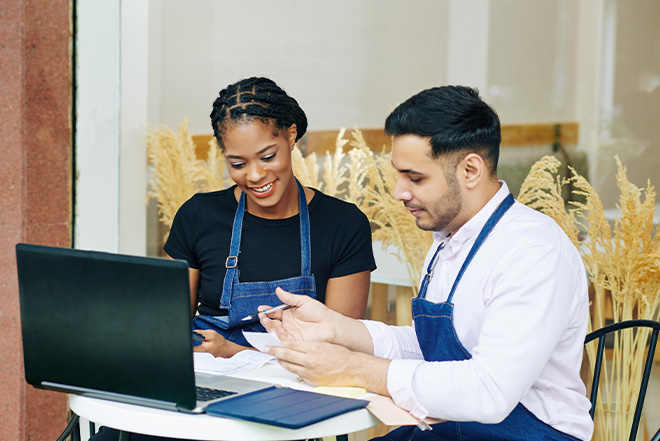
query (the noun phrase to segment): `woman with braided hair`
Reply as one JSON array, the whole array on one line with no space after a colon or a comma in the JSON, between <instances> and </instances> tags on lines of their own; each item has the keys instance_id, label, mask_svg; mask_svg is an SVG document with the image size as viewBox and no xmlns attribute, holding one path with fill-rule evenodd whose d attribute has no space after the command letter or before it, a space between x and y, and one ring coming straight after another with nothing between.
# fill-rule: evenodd
<instances>
[{"instance_id":1,"label":"woman with braided hair","mask_svg":"<svg viewBox=\"0 0 660 441\"><path fill-rule=\"evenodd\" d=\"M188 261L192 310L198 314L193 318L193 328L204 337L204 342L196 342L195 351L209 352L216 356L229 357L250 347L241 331L266 331L256 319L245 322L243 318L256 312L259 305L277 305L282 303L274 293L277 287L316 298L338 312L354 318L362 318L366 309L371 271L376 267L371 244L371 232L368 219L356 206L301 185L293 174L291 152L308 127L306 115L295 100L270 79L253 77L239 81L220 91L210 116L215 136L225 156L228 172L235 185L225 190L197 194L182 205L175 217L164 250L170 257ZM116 441L120 437L117 430L102 426L92 441ZM131 433L131 441L156 441L169 439Z\"/></svg>"},{"instance_id":2,"label":"woman with braided hair","mask_svg":"<svg viewBox=\"0 0 660 441\"><path fill-rule=\"evenodd\" d=\"M164 249L170 257L187 260L190 268L191 302L198 314L193 321L194 328L206 338L195 349L226 358L249 346L241 331L264 331L257 319L245 322L243 318L255 313L259 305L277 305L281 303L274 294L276 286L287 287L315 298L341 313L358 318L363 316L367 302L370 274L375 267L368 219L356 206L302 186L293 175L291 152L307 127L306 115L295 100L270 79L253 77L239 81L220 91L210 116L215 136L225 156L228 172L235 185L228 189L194 196L182 206L176 216Z\"/></svg>"}]
</instances>

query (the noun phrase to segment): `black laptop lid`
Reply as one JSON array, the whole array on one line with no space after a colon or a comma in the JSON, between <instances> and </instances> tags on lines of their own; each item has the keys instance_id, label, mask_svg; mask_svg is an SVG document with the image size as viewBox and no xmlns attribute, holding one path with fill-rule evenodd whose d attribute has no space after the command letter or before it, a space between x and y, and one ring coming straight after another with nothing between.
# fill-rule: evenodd
<instances>
[{"instance_id":1,"label":"black laptop lid","mask_svg":"<svg viewBox=\"0 0 660 441\"><path fill-rule=\"evenodd\" d=\"M168 259L150 258L23 244L16 246L26 381L34 386L69 391L99 391L171 402L184 409L193 409L195 402L188 268L186 262Z\"/></svg>"}]
</instances>

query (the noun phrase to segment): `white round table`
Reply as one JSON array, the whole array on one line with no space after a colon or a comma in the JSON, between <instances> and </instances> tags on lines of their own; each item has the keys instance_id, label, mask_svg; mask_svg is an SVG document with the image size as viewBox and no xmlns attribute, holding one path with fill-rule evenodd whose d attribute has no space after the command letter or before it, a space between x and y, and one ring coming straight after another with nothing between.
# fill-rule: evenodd
<instances>
[{"instance_id":1,"label":"white round table","mask_svg":"<svg viewBox=\"0 0 660 441\"><path fill-rule=\"evenodd\" d=\"M218 417L204 414L192 414L159 409L76 395L69 395L69 404L72 411L81 417L95 423L97 427L106 426L127 432L194 440L246 440L265 441L306 439L342 435L362 431L381 423L366 408L344 414L298 429L290 429L236 419ZM275 384L286 384L291 374L275 363L250 371L232 374L236 377L257 379ZM301 382L296 388L311 389L312 387Z\"/></svg>"},{"instance_id":2,"label":"white round table","mask_svg":"<svg viewBox=\"0 0 660 441\"><path fill-rule=\"evenodd\" d=\"M123 431L176 438L198 440L264 440L262 441L305 439L341 435L365 430L380 423L368 410L362 409L334 417L328 420L298 429L291 429L234 419L217 417L204 414L191 414L157 409L74 395L69 395L69 403L71 410L80 416L94 422L98 426L106 426Z\"/></svg>"}]
</instances>

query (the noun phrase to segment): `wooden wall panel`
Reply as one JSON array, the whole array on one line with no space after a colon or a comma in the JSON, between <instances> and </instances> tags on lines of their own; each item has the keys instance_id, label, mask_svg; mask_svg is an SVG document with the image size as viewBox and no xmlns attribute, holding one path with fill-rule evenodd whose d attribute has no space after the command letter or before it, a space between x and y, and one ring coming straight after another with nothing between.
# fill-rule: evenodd
<instances>
[{"instance_id":1,"label":"wooden wall panel","mask_svg":"<svg viewBox=\"0 0 660 441\"><path fill-rule=\"evenodd\" d=\"M551 145L558 139L562 144L577 144L579 137L579 127L577 122L564 122L562 123L534 124L511 124L502 126L502 146L518 146ZM334 152L338 130L327 130L325 131L309 131L301 139L298 144L304 155L314 152L318 155L322 155L327 151ZM363 128L361 132L368 146L375 152L389 151L391 147L391 138L385 134L382 128L375 129ZM193 139L197 146L196 151L199 159L207 159L208 143L212 139L213 134L202 134L200 135L193 135ZM343 137L351 141L352 137L348 129Z\"/></svg>"}]
</instances>

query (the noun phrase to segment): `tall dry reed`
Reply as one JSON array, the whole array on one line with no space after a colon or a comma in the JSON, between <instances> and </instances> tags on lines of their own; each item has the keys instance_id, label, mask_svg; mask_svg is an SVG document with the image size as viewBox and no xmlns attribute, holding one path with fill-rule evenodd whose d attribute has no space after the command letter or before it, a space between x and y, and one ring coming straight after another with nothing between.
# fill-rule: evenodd
<instances>
[{"instance_id":1,"label":"tall dry reed","mask_svg":"<svg viewBox=\"0 0 660 441\"><path fill-rule=\"evenodd\" d=\"M553 157L544 157L533 166L522 187L518 200L553 217L574 242L580 251L593 289L589 330L599 329L609 323L635 319L659 320L660 316L660 237L653 223L655 196L654 188L649 181L645 190L638 188L628 180L625 166L615 157L618 168L616 179L620 195L617 207L620 214L616 216L611 227L598 194L585 178L571 169L572 176L564 180L558 176L559 161ZM610 360L602 375L595 418L596 438L608 441L626 439L633 419L649 335L647 330L637 332L621 331L615 335ZM563 188L570 180L576 200L566 204L561 196ZM594 341L586 347L592 370L597 347ZM585 234L585 240L577 242L579 230Z\"/></svg>"},{"instance_id":2,"label":"tall dry reed","mask_svg":"<svg viewBox=\"0 0 660 441\"><path fill-rule=\"evenodd\" d=\"M414 297L416 296L425 257L433 241L432 232L419 229L415 221L403 204L394 198L393 192L398 174L391 164L391 153L387 153L384 147L381 153L375 153L367 144L359 130L355 129L351 132L353 139L348 143L352 148L349 153L351 157L352 179L352 199L367 216L372 224L372 240L381 242L384 249L393 250L393 254L406 265Z\"/></svg>"}]
</instances>

